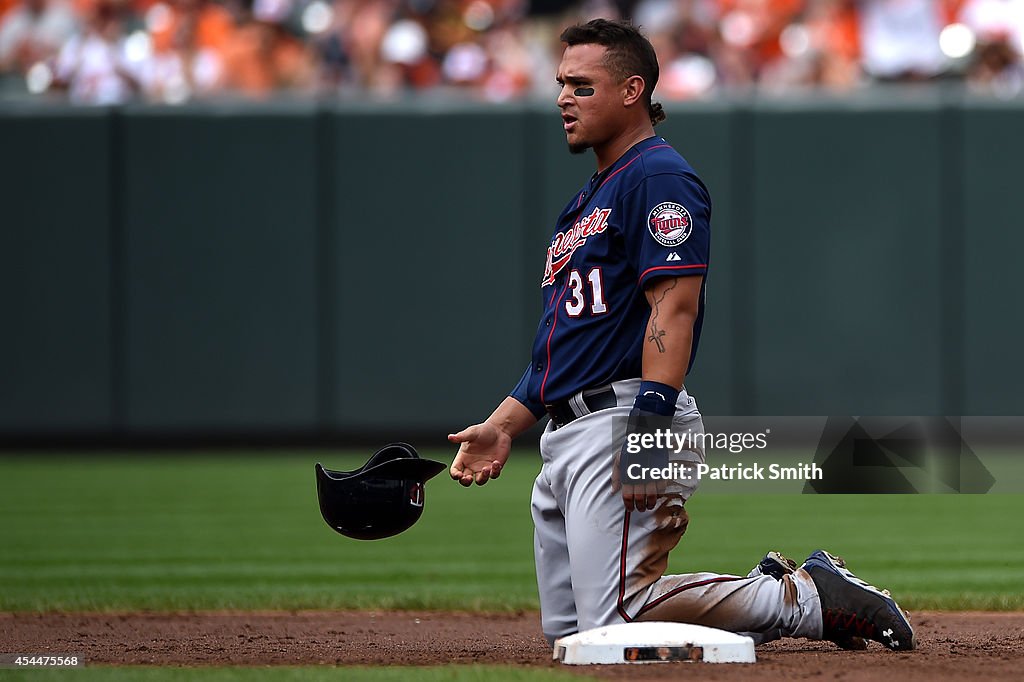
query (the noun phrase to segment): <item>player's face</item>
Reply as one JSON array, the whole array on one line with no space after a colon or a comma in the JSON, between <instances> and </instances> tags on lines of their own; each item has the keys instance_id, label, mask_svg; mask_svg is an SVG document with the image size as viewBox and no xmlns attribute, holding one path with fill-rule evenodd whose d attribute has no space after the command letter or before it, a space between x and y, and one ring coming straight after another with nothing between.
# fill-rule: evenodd
<instances>
[{"instance_id":1,"label":"player's face","mask_svg":"<svg viewBox=\"0 0 1024 682\"><path fill-rule=\"evenodd\" d=\"M570 151L574 153L581 153L592 147L599 147L616 136L622 128L625 111L623 104L623 82L616 79L605 66L604 59L607 50L604 46L592 44L566 46L558 71L557 80L561 87L556 103L562 112L563 125Z\"/></svg>"}]
</instances>

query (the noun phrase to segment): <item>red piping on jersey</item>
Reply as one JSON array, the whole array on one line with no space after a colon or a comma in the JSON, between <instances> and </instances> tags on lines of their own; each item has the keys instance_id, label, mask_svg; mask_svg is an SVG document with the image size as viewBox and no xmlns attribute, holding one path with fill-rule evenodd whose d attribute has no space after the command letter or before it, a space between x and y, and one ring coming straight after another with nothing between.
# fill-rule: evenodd
<instances>
[{"instance_id":1,"label":"red piping on jersey","mask_svg":"<svg viewBox=\"0 0 1024 682\"><path fill-rule=\"evenodd\" d=\"M558 296L558 304L553 311L553 318L551 329L546 343L547 361L545 371L540 390L540 402L545 403L544 396L546 382L550 371L551 361L551 340L557 324L559 310L558 309L561 305L561 300L569 285L569 277L566 277L565 284L561 292Z\"/></svg>"},{"instance_id":2,"label":"red piping on jersey","mask_svg":"<svg viewBox=\"0 0 1024 682\"><path fill-rule=\"evenodd\" d=\"M626 559L628 540L628 533L631 513L630 510L625 510L622 534L622 541L620 550L619 575L619 585L617 607L618 612L625 622L629 623L633 620L629 615L624 607L625 585Z\"/></svg>"},{"instance_id":3,"label":"red piping on jersey","mask_svg":"<svg viewBox=\"0 0 1024 682\"><path fill-rule=\"evenodd\" d=\"M741 580L745 580L747 578L724 576L717 577L692 583L677 587L656 599L644 605L637 614L637 618L649 610L668 599L684 591L691 589L716 583L729 582Z\"/></svg>"},{"instance_id":4,"label":"red piping on jersey","mask_svg":"<svg viewBox=\"0 0 1024 682\"><path fill-rule=\"evenodd\" d=\"M657 266L648 269L643 272L638 279L639 284L648 273L659 270L686 269L706 268L708 264L694 264L692 265L668 266Z\"/></svg>"},{"instance_id":5,"label":"red piping on jersey","mask_svg":"<svg viewBox=\"0 0 1024 682\"><path fill-rule=\"evenodd\" d=\"M555 329L558 325L558 308L554 307L552 314L554 318L551 324L551 330L548 334L548 365L544 370L544 379L541 380L541 402L544 402L544 387L548 382L548 373L551 372L551 337L555 334ZM551 300L547 303L550 305L555 302L555 292L558 291L558 287L551 287ZM562 289L562 293L557 295L559 299L565 295L565 291L569 285L569 279L565 277L565 285ZM579 209L586 194L581 191L580 197L577 201L577 208ZM564 263L568 266L568 260ZM570 259L573 254L569 254Z\"/></svg>"},{"instance_id":6,"label":"red piping on jersey","mask_svg":"<svg viewBox=\"0 0 1024 682\"><path fill-rule=\"evenodd\" d=\"M638 152L634 158L624 165L609 175L601 184L598 188L598 190L606 184L610 179L633 163L635 161L644 153L654 149L666 147L671 147L667 143L650 147L648 149Z\"/></svg>"}]
</instances>

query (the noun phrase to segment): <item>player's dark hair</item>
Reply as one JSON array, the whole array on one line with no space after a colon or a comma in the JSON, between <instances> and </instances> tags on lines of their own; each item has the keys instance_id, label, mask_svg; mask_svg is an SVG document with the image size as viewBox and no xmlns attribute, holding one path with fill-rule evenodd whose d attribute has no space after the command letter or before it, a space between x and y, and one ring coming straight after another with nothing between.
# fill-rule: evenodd
<instances>
[{"instance_id":1,"label":"player's dark hair","mask_svg":"<svg viewBox=\"0 0 1024 682\"><path fill-rule=\"evenodd\" d=\"M638 74L645 82L645 90L642 96L647 106L651 122L655 125L666 118L662 105L652 101L652 94L659 78L659 67L655 51L651 43L637 28L628 22L612 21L601 18L567 28L560 35L560 40L570 46L585 44L598 44L607 48L605 65L615 77L622 79Z\"/></svg>"}]
</instances>

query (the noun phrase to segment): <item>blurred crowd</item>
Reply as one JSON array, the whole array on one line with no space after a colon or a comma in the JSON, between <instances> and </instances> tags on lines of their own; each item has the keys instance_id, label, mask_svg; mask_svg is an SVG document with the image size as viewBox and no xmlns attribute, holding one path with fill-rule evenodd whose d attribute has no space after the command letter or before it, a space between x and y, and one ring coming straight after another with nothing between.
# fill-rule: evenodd
<instances>
[{"instance_id":1,"label":"blurred crowd","mask_svg":"<svg viewBox=\"0 0 1024 682\"><path fill-rule=\"evenodd\" d=\"M111 104L135 101L178 103L196 99L346 94L387 98L419 90L498 101L555 95L554 74L560 50L558 35L564 26L594 17L628 18L642 27L656 46L663 73L656 94L663 101L697 98L722 90L752 88L769 91L815 88L846 92L880 82L963 81L971 88L1011 97L1024 86L1024 0L582 0L375 0L0 0L0 90L24 92L86 104Z\"/></svg>"}]
</instances>

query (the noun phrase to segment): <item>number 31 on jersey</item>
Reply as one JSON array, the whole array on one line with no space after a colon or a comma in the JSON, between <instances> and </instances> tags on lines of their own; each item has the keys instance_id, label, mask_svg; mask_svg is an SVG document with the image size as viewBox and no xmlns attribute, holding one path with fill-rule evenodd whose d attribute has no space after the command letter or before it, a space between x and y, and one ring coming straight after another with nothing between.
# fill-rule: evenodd
<instances>
[{"instance_id":1,"label":"number 31 on jersey","mask_svg":"<svg viewBox=\"0 0 1024 682\"><path fill-rule=\"evenodd\" d=\"M587 304L586 293L589 293L591 315L598 315L606 313L608 309L604 300L602 284L602 275L600 267L593 267L586 276L586 286L580 272L574 269L570 272L568 282L570 290L570 296L565 303L565 309L570 317L579 317L582 313ZM589 288L589 292L584 291Z\"/></svg>"}]
</instances>

